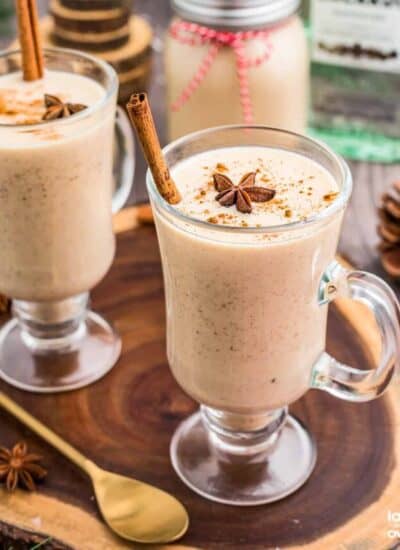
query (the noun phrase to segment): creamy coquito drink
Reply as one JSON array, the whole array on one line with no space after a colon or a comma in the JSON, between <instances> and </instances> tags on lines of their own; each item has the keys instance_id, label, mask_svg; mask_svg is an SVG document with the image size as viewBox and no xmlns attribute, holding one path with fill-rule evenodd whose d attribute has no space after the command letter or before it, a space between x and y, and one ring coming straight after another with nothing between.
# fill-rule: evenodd
<instances>
[{"instance_id":1,"label":"creamy coquito drink","mask_svg":"<svg viewBox=\"0 0 400 550\"><path fill-rule=\"evenodd\" d=\"M44 96L49 93L64 103L86 105L88 109L105 98L106 91L99 83L85 76L59 71L47 70L43 80L24 82L20 72L0 76L0 246L2 253L0 268L0 290L13 298L32 301L57 300L69 297L92 288L107 272L114 255L114 241L111 212L112 179L111 175L114 119L114 109L95 120L86 118L72 127L60 119L56 124L49 122L41 123L46 111ZM17 132L14 125L42 123Z\"/></svg>"},{"instance_id":2,"label":"creamy coquito drink","mask_svg":"<svg viewBox=\"0 0 400 550\"><path fill-rule=\"evenodd\" d=\"M114 70L103 62L77 52L62 50L46 50L44 77L31 81L23 80L21 52L6 52L0 55L0 292L12 298L14 318L0 329L0 377L19 388L39 392L65 391L86 385L101 377L115 364L121 349L120 339L111 326L100 316L88 309L88 293L107 273L115 254L115 239L112 226L112 212L119 208L129 192L133 178L133 156L131 131L121 115L116 118L118 80ZM120 164L115 166L116 182L113 181L113 161L117 157ZM116 131L118 137L115 157L113 153Z\"/></svg>"},{"instance_id":3,"label":"creamy coquito drink","mask_svg":"<svg viewBox=\"0 0 400 550\"><path fill-rule=\"evenodd\" d=\"M322 145L299 135L263 127L218 127L190 135L165 148L165 156L182 199L178 204L167 204L158 194L152 178L148 176L148 187L154 210L165 281L167 325L167 355L174 376L183 389L201 405L200 411L183 422L176 431L171 444L171 457L175 470L190 487L210 499L230 504L251 505L274 501L292 492L305 482L314 467L316 457L315 446L307 431L287 410L287 406L313 388L323 389L343 399L363 401L378 397L391 380L399 350L399 307L390 288L382 281L368 273L347 271L334 260L344 211L351 192L351 176L345 163ZM376 315L382 338L382 359L376 371L361 371L339 363L325 352L328 304L339 295L362 300Z\"/></svg>"},{"instance_id":4,"label":"creamy coquito drink","mask_svg":"<svg viewBox=\"0 0 400 550\"><path fill-rule=\"evenodd\" d=\"M330 223L312 232L307 231L293 238L267 234L256 234L245 243L226 232L217 239L204 235L203 228L191 234L157 218L157 225L166 278L168 325L168 357L173 373L186 392L200 402L219 409L236 412L258 412L279 407L295 400L307 390L310 384L311 368L325 347L327 307L318 307L316 299L320 279L324 270L334 257L338 239L341 217L339 212ZM284 150L249 146L226 148L204 152L178 163L171 172L183 198L176 208L181 212L196 219L226 227L257 228L286 224L309 218L329 206L338 194L338 186L331 174L316 162L304 156ZM274 190L275 196L268 202L252 204L252 213L242 213L233 205L227 208L217 202L213 175L221 173L236 184L246 174L255 172L255 185Z\"/></svg>"}]
</instances>

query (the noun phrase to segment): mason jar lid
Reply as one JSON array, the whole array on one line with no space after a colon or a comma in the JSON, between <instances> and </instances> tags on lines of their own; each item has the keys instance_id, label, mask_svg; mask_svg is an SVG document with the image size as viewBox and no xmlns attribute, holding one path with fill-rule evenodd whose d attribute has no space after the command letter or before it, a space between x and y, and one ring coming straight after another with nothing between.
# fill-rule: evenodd
<instances>
[{"instance_id":1,"label":"mason jar lid","mask_svg":"<svg viewBox=\"0 0 400 550\"><path fill-rule=\"evenodd\" d=\"M300 4L300 0L171 0L173 9L177 15L186 20L207 26L221 28L227 28L235 30L261 28L275 23L293 14L298 8Z\"/></svg>"}]
</instances>

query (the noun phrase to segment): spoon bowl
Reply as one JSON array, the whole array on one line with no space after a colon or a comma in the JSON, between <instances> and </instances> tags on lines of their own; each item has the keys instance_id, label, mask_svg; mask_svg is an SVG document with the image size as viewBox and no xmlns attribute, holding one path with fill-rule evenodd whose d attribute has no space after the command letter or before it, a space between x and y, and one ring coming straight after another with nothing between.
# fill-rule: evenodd
<instances>
[{"instance_id":1,"label":"spoon bowl","mask_svg":"<svg viewBox=\"0 0 400 550\"><path fill-rule=\"evenodd\" d=\"M98 504L104 519L111 529L123 538L142 543L165 543L176 540L182 536L188 528L189 520L186 510L176 499L167 493L150 485L101 469L91 462L86 469L92 480Z\"/></svg>"}]
</instances>

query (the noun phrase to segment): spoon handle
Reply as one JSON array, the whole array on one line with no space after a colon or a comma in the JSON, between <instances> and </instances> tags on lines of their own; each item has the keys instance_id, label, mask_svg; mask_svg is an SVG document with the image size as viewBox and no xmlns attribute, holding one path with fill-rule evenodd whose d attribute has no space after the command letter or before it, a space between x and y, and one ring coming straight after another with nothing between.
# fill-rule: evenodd
<instances>
[{"instance_id":1,"label":"spoon handle","mask_svg":"<svg viewBox=\"0 0 400 550\"><path fill-rule=\"evenodd\" d=\"M27 426L74 463L85 472L90 475L89 470L95 465L88 459L60 437L21 407L14 401L8 397L2 392L0 392L0 406Z\"/></svg>"}]
</instances>

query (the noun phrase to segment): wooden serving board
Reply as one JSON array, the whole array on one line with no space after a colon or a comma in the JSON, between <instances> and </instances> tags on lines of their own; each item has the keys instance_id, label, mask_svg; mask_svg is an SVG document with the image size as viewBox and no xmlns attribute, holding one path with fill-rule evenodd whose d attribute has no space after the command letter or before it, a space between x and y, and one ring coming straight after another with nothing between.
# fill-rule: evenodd
<instances>
[{"instance_id":1,"label":"wooden serving board","mask_svg":"<svg viewBox=\"0 0 400 550\"><path fill-rule=\"evenodd\" d=\"M0 382L0 388L103 467L144 480L173 493L186 505L191 517L191 525L186 537L172 548L235 549L299 548L321 550L339 549L376 550L395 548L399 540L389 536L388 531L398 526L388 520L388 512L400 512L400 415L397 384L379 401L358 405L343 402L322 392L311 391L292 407L292 412L304 421L316 437L318 449L317 466L308 483L295 494L276 504L246 509L212 503L194 494L182 484L173 471L169 458L169 442L177 424L197 407L180 389L170 374L165 355L165 323L161 269L154 227L142 226L119 233L116 260L109 274L93 293L93 307L114 322L123 340L122 356L115 368L103 379L90 387L70 393L44 396L20 392ZM10 495L0 490L0 549L32 548L33 542L48 540L39 548L73 548L79 550L97 550L137 548L113 536L102 522L97 510L90 483L74 466L4 412L0 411L0 445L10 446L21 439L26 440L33 450L41 453L49 470L48 478L36 494L19 491ZM331 308L328 350L344 362L370 368L379 350L379 343L373 321L364 309L349 303L341 303L339 307ZM132 226L132 211L126 211L118 220L118 229L126 229Z\"/></svg>"}]
</instances>

